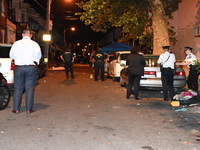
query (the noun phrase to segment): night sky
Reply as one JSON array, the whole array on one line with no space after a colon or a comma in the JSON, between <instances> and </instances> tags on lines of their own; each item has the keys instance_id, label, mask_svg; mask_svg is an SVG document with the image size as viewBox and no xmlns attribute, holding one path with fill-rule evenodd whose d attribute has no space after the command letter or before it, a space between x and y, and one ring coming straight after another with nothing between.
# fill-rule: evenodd
<instances>
[{"instance_id":1,"label":"night sky","mask_svg":"<svg viewBox=\"0 0 200 150\"><path fill-rule=\"evenodd\" d=\"M74 32L69 30L66 31L66 38L67 42L74 43L81 43L85 44L90 43L95 43L97 42L105 36L105 34L101 32L94 32L91 28L91 27L84 25L84 23L78 19L79 20L70 20L79 17L74 15L76 12L81 12L82 10L74 3L77 3L81 1L82 0L72 0L72 2L66 2L66 0L52 0L51 7L51 16L55 30L61 34L62 35L63 35L63 31L64 25L65 23L65 28L75 27L77 29ZM47 0L25 0L23 1L28 3L45 19L46 17L46 4ZM70 19L65 19L65 18L69 18Z\"/></svg>"}]
</instances>

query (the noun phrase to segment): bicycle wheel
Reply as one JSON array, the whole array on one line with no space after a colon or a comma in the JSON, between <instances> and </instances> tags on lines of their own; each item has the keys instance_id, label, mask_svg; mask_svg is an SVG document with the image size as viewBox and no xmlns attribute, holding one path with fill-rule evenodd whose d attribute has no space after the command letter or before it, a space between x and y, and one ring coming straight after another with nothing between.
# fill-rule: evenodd
<instances>
[{"instance_id":1,"label":"bicycle wheel","mask_svg":"<svg viewBox=\"0 0 200 150\"><path fill-rule=\"evenodd\" d=\"M8 103L9 105L10 97L10 92L8 86L4 84L0 84L0 110L2 110L7 107Z\"/></svg>"}]
</instances>

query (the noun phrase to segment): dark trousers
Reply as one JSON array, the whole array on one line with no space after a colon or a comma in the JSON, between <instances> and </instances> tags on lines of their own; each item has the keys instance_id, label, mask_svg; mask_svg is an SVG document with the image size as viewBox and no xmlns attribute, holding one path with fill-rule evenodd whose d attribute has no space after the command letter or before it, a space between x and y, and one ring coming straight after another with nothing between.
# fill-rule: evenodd
<instances>
[{"instance_id":1,"label":"dark trousers","mask_svg":"<svg viewBox=\"0 0 200 150\"><path fill-rule=\"evenodd\" d=\"M140 83L141 75L130 75L129 73L128 78L128 82L127 91L127 95L125 96L129 97L133 92L135 98L138 98L139 94L139 90L140 86L139 87ZM134 92L133 90L134 87Z\"/></svg>"},{"instance_id":2,"label":"dark trousers","mask_svg":"<svg viewBox=\"0 0 200 150\"><path fill-rule=\"evenodd\" d=\"M170 99L173 100L173 96L175 95L174 86L173 81L174 83L174 74L172 69L162 69L161 74L162 85L164 98L167 99L168 99L168 91L169 93Z\"/></svg>"},{"instance_id":3,"label":"dark trousers","mask_svg":"<svg viewBox=\"0 0 200 150\"><path fill-rule=\"evenodd\" d=\"M64 65L67 78L69 74L69 69L72 77L74 76L73 71L73 66L71 61L66 61Z\"/></svg>"},{"instance_id":4,"label":"dark trousers","mask_svg":"<svg viewBox=\"0 0 200 150\"><path fill-rule=\"evenodd\" d=\"M36 67L30 66L19 66L21 67L16 67L14 70L14 97L13 110L19 111L21 107L22 95L25 89L26 99L26 111L29 111L33 109L34 101L34 90L37 82L39 69L38 69L37 65Z\"/></svg>"},{"instance_id":5,"label":"dark trousers","mask_svg":"<svg viewBox=\"0 0 200 150\"><path fill-rule=\"evenodd\" d=\"M101 80L104 81L104 63L102 62L96 62L94 63L95 75L95 81L99 80L98 79L99 74L99 70L100 70L101 76Z\"/></svg>"},{"instance_id":6,"label":"dark trousers","mask_svg":"<svg viewBox=\"0 0 200 150\"><path fill-rule=\"evenodd\" d=\"M192 69L190 68L189 72L188 81L187 79L188 88L193 90L197 92L198 92L198 75L196 69Z\"/></svg>"}]
</instances>

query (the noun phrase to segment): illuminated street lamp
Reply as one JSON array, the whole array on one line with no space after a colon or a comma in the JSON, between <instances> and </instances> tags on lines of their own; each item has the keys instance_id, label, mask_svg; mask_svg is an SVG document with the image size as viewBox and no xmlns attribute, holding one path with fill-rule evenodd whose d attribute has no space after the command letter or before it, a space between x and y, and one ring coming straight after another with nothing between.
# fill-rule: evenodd
<instances>
[{"instance_id":1,"label":"illuminated street lamp","mask_svg":"<svg viewBox=\"0 0 200 150\"><path fill-rule=\"evenodd\" d=\"M50 33L50 24L51 26L50 16L51 4L52 0L47 0L47 4L46 19L46 34L49 35ZM48 62L49 48L49 41L45 41L45 45L44 56L45 63L47 64L48 67ZM73 0L64 0L67 2L71 2Z\"/></svg>"},{"instance_id":2,"label":"illuminated street lamp","mask_svg":"<svg viewBox=\"0 0 200 150\"><path fill-rule=\"evenodd\" d=\"M51 4L52 0L47 0L47 5L46 20L46 34L44 35L49 35L50 25L50 14ZM49 42L48 39L45 43L44 57L44 61L47 65L48 64L48 60L49 50ZM44 36L43 37L44 39Z\"/></svg>"},{"instance_id":3,"label":"illuminated street lamp","mask_svg":"<svg viewBox=\"0 0 200 150\"><path fill-rule=\"evenodd\" d=\"M47 42L51 41L51 35L49 34L44 34L43 37L43 41L47 41Z\"/></svg>"},{"instance_id":4,"label":"illuminated street lamp","mask_svg":"<svg viewBox=\"0 0 200 150\"><path fill-rule=\"evenodd\" d=\"M75 31L75 28L73 27L69 28L68 28L64 29L64 34L63 32L64 36L63 34L64 38L64 46L68 46L66 44L66 31L69 29L72 31Z\"/></svg>"}]
</instances>

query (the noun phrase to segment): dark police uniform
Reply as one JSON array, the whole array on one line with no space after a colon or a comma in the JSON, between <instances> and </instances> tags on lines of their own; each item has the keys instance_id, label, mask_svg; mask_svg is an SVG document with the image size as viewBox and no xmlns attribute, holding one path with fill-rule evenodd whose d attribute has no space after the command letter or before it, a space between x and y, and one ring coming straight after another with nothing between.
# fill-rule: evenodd
<instances>
[{"instance_id":1,"label":"dark police uniform","mask_svg":"<svg viewBox=\"0 0 200 150\"><path fill-rule=\"evenodd\" d=\"M187 82L188 86L188 88L193 90L198 91L198 76L197 71L195 66L195 62L193 61L197 60L196 56L192 53L189 53L186 57L185 61L184 59L185 62L190 61L191 63L186 66L189 68L189 73Z\"/></svg>"},{"instance_id":2,"label":"dark police uniform","mask_svg":"<svg viewBox=\"0 0 200 150\"><path fill-rule=\"evenodd\" d=\"M104 81L104 61L105 57L104 53L100 50L98 51L94 54L93 59L95 60L94 64L95 74L95 81L98 81L99 69L101 73L101 80Z\"/></svg>"},{"instance_id":3,"label":"dark police uniform","mask_svg":"<svg viewBox=\"0 0 200 150\"><path fill-rule=\"evenodd\" d=\"M158 60L158 64L161 64L162 65L161 72L161 78L163 91L164 99L165 100L167 101L168 99L168 91L169 93L170 99L173 100L173 96L175 95L174 86L173 81L174 83L174 63L176 62L175 55L172 53L171 53L168 51L170 47L168 46L163 46L164 51L166 48L166 51L162 54L160 56Z\"/></svg>"},{"instance_id":4,"label":"dark police uniform","mask_svg":"<svg viewBox=\"0 0 200 150\"><path fill-rule=\"evenodd\" d=\"M72 63L73 57L74 57L72 52L70 50L66 50L62 55L62 56L64 60L64 65L66 73L66 76L68 79L69 75L68 77L69 71L70 69L71 77L74 78L73 69L73 61Z\"/></svg>"},{"instance_id":5,"label":"dark police uniform","mask_svg":"<svg viewBox=\"0 0 200 150\"><path fill-rule=\"evenodd\" d=\"M144 66L146 65L145 60L143 56L137 53L139 51L138 47L133 47L131 50L132 55L131 53L127 58L126 63L126 65L128 65L127 71L128 75L128 84L127 88L126 99L129 99L132 92L134 92L134 96L135 100L138 100L139 90L140 87L139 87L141 76L144 75ZM132 90L133 88L134 86L134 91Z\"/></svg>"}]
</instances>

